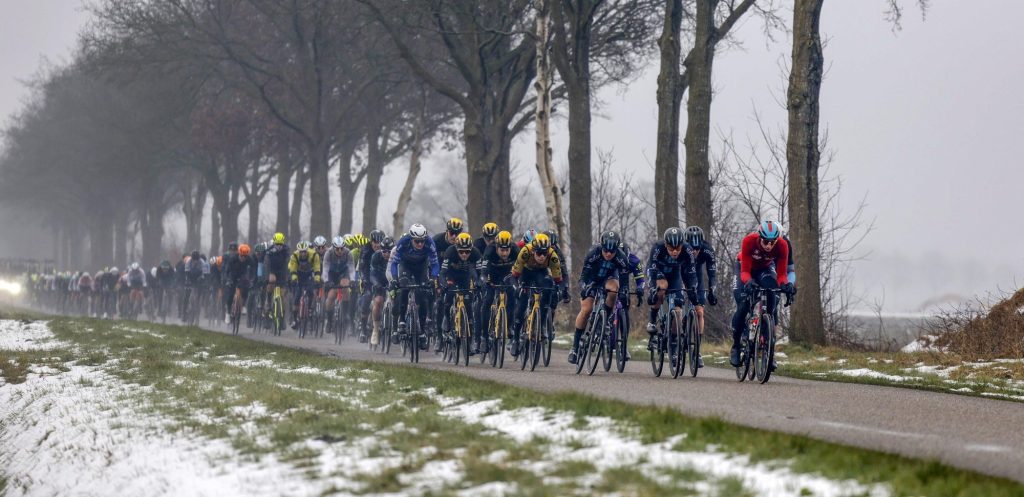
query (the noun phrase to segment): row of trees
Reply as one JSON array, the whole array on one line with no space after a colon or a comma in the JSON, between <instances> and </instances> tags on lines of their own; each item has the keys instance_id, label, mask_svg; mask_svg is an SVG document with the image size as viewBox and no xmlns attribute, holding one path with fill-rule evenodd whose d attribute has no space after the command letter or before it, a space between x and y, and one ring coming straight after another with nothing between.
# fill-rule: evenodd
<instances>
[{"instance_id":1,"label":"row of trees","mask_svg":"<svg viewBox=\"0 0 1024 497\"><path fill-rule=\"evenodd\" d=\"M514 199L512 140L532 126L537 138L537 171L545 205L546 224L565 234L573 261L578 261L600 227L610 226L606 210L612 197L593 188L608 188L607 176L594 175L590 132L595 92L606 85L624 83L659 54L657 155L653 191L656 230L680 224L680 216L715 233L724 232L715 216L715 175L709 152L713 65L717 49L743 17L757 15L770 37L788 28L770 0L151 0L102 0L90 7L93 17L72 64L47 71L35 84L34 98L5 130L0 187L5 203L31 213L52 228L66 264L79 264L84 240L93 267L126 261L127 244L141 243L142 262L152 264L166 256L165 218L179 208L186 224L184 249L199 247L208 203L209 247L216 252L231 240L265 238L264 219L274 218L273 229L297 238L306 218L311 233L341 233L377 226L384 168L408 157L408 173L392 218L394 231L401 230L422 170L422 158L436 146L460 151L465 166L465 213L472 228L491 220L514 228L519 207ZM787 101L790 114L787 152L790 223L803 282L819 280L818 103L823 63L818 25L822 0L797 0L794 7L792 71ZM795 339L822 342L822 303L815 285L802 285ZM552 164L550 141L551 117L567 107L569 171L560 178ZM679 202L679 140L683 95L686 99L684 202ZM363 190L361 223L353 209L359 189ZM249 216L244 237L239 225L242 212ZM273 198L273 217L260 209ZM755 218L729 221L750 227ZM899 5L889 0L898 21Z\"/></svg>"}]
</instances>

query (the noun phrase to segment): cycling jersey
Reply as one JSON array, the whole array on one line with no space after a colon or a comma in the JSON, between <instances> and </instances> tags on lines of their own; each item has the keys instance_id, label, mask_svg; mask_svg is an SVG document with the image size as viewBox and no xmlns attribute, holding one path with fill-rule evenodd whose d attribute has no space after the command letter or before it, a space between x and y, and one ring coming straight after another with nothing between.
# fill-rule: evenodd
<instances>
[{"instance_id":1,"label":"cycling jersey","mask_svg":"<svg viewBox=\"0 0 1024 497\"><path fill-rule=\"evenodd\" d=\"M715 252L712 247L706 242L702 242L699 247L688 247L692 257L697 249L699 251L693 259L696 274L697 290L703 291L709 288L715 288L717 271ZM707 277L707 285L705 285L703 276L706 271Z\"/></svg>"},{"instance_id":2,"label":"cycling jersey","mask_svg":"<svg viewBox=\"0 0 1024 497\"><path fill-rule=\"evenodd\" d=\"M467 279L477 280L478 270L482 257L479 251L474 248L466 260L462 260L456 247L450 246L445 253L440 271L441 276L448 280L456 280L463 281Z\"/></svg>"},{"instance_id":3,"label":"cycling jersey","mask_svg":"<svg viewBox=\"0 0 1024 497\"><path fill-rule=\"evenodd\" d=\"M557 283L561 283L562 277L561 263L557 254L553 248L548 248L546 261L543 265L537 262L533 255L533 249L532 244L527 244L521 249L511 271L512 276L518 277L526 271L535 271L548 270L552 279Z\"/></svg>"},{"instance_id":4,"label":"cycling jersey","mask_svg":"<svg viewBox=\"0 0 1024 497\"><path fill-rule=\"evenodd\" d=\"M131 270L126 273L125 277L126 281L130 288L139 288L147 286L146 281L146 272L140 268L141 269Z\"/></svg>"},{"instance_id":5,"label":"cycling jersey","mask_svg":"<svg viewBox=\"0 0 1024 497\"><path fill-rule=\"evenodd\" d=\"M438 275L440 268L438 258L438 254L434 242L430 237L426 238L423 247L418 249L413 246L411 235L405 235L400 239L391 253L388 272L391 279L398 279L399 264L411 268L425 268L429 269L429 277L434 278Z\"/></svg>"},{"instance_id":6,"label":"cycling jersey","mask_svg":"<svg viewBox=\"0 0 1024 497\"><path fill-rule=\"evenodd\" d=\"M453 244L447 240L447 231L442 232L437 234L432 237L433 242L437 254L441 255L445 254L447 250Z\"/></svg>"},{"instance_id":7,"label":"cycling jersey","mask_svg":"<svg viewBox=\"0 0 1024 497\"><path fill-rule=\"evenodd\" d=\"M657 275L663 275L667 277L679 275L686 288L696 288L696 273L691 253L688 245L684 245L678 256L673 258L668 252L666 245L662 240L654 244L649 255L647 266L648 278L652 281L659 279Z\"/></svg>"},{"instance_id":8,"label":"cycling jersey","mask_svg":"<svg viewBox=\"0 0 1024 497\"><path fill-rule=\"evenodd\" d=\"M485 250L481 263L481 272L485 280L492 284L500 284L511 271L519 256L520 249L514 246L510 247L509 256L503 259L497 252L497 247L493 244Z\"/></svg>"},{"instance_id":9,"label":"cycling jersey","mask_svg":"<svg viewBox=\"0 0 1024 497\"><path fill-rule=\"evenodd\" d=\"M322 265L323 267L322 272L324 280L329 282L333 285L338 285L343 278L353 279L354 275L354 269L351 258L351 251L347 248L342 248L342 253L339 255L333 247L326 252Z\"/></svg>"},{"instance_id":10,"label":"cycling jersey","mask_svg":"<svg viewBox=\"0 0 1024 497\"><path fill-rule=\"evenodd\" d=\"M616 250L614 257L610 260L605 260L601 245L594 245L583 259L583 264L580 277L580 283L585 284L602 283L610 279L617 279L620 272L626 272L630 271L629 263L626 255L620 250Z\"/></svg>"},{"instance_id":11,"label":"cycling jersey","mask_svg":"<svg viewBox=\"0 0 1024 497\"><path fill-rule=\"evenodd\" d=\"M493 244L493 237L490 244L484 237L480 237L474 240L474 248L478 250L481 254L481 255L485 254L486 250L489 246Z\"/></svg>"},{"instance_id":12,"label":"cycling jersey","mask_svg":"<svg viewBox=\"0 0 1024 497\"><path fill-rule=\"evenodd\" d=\"M785 239L779 239L771 249L766 251L761 245L759 234L755 232L747 235L742 241L739 255L740 261L740 281L745 284L750 281L752 272L759 272L770 269L773 265L777 268L787 267L789 255L789 247ZM776 271L778 284L782 285L788 282L786 271Z\"/></svg>"},{"instance_id":13,"label":"cycling jersey","mask_svg":"<svg viewBox=\"0 0 1024 497\"><path fill-rule=\"evenodd\" d=\"M272 274L279 278L283 278L287 272L290 255L290 247L286 244L279 245L275 244L269 247L264 257L265 271L268 276Z\"/></svg>"},{"instance_id":14,"label":"cycling jersey","mask_svg":"<svg viewBox=\"0 0 1024 497\"><path fill-rule=\"evenodd\" d=\"M248 287L254 278L255 274L256 264L255 257L249 256L243 259L240 255L227 260L224 270L224 275L225 283L230 287Z\"/></svg>"},{"instance_id":15,"label":"cycling jersey","mask_svg":"<svg viewBox=\"0 0 1024 497\"><path fill-rule=\"evenodd\" d=\"M387 268L389 256L380 250L372 254L370 262L368 266L367 277L368 280L374 288L383 288L387 286Z\"/></svg>"},{"instance_id":16,"label":"cycling jersey","mask_svg":"<svg viewBox=\"0 0 1024 497\"><path fill-rule=\"evenodd\" d=\"M290 274L298 276L300 280L304 281L309 279L321 272L321 262L318 254L311 248L306 250L296 250L291 256L288 263L288 269Z\"/></svg>"}]
</instances>

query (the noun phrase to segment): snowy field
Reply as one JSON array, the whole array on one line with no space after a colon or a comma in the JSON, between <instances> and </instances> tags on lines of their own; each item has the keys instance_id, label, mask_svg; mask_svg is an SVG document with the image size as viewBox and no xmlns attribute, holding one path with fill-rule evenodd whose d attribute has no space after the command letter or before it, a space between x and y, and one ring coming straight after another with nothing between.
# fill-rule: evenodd
<instances>
[{"instance_id":1,"label":"snowy field","mask_svg":"<svg viewBox=\"0 0 1024 497\"><path fill-rule=\"evenodd\" d=\"M699 495L726 495L737 488L756 496L823 495L889 495L889 488L792 472L787 461L751 462L747 456L718 450L688 451L678 449L683 435L645 444L634 426L603 417L587 417L538 407L503 409L501 399L467 399L444 396L432 389L381 397L380 384L402 393L402 387L372 369L297 367L279 362L273 355L263 358L215 355L199 346L173 359L176 366L199 376L175 379L173 383L195 382L194 389L216 391L201 378L203 368L230 368L242 378L249 372L279 375L285 388L314 393L317 398L357 413L406 419L383 427L361 422L362 436L300 439L281 446L278 442L280 427L294 417L311 415L312 405L297 404L285 410L235 395L231 404L213 408L185 405L153 387L125 381L125 357L112 350L108 361L90 365L77 361L78 344L59 341L44 323L0 322L0 357L16 363L20 354L46 355L43 365L31 365L23 379L0 385L0 468L8 496L39 495L205 495L221 497L233 495L442 495L475 496L521 495L524 491L516 481L490 480L478 474L477 462L494 467L511 467L548 488L571 489L568 494L589 495L607 493L609 476L636 472L659 485ZM446 432L428 433L417 421L433 415L452 433L478 433L508 447L481 454L467 454L469 441L440 443ZM164 340L163 334L120 326L113 329L137 340ZM514 454L532 446L540 447L528 461ZM204 434L217 427L226 428L224 437L214 437ZM313 380L330 382L338 388L320 388ZM624 495L636 494L624 486Z\"/></svg>"}]
</instances>

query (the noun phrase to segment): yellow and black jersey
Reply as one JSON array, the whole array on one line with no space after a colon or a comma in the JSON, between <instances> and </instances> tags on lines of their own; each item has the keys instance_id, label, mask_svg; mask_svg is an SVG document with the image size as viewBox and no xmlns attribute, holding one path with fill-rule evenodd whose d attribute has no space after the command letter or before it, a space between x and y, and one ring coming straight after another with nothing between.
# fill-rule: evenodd
<instances>
[{"instance_id":1,"label":"yellow and black jersey","mask_svg":"<svg viewBox=\"0 0 1024 497\"><path fill-rule=\"evenodd\" d=\"M562 282L562 272L560 259L556 252L553 248L548 248L547 253L546 264L538 264L536 260L533 256L534 251L531 244L526 244L520 251L515 263L512 268L512 274L517 277L525 270L529 270L533 271L545 269L549 270L551 278L557 283Z\"/></svg>"}]
</instances>

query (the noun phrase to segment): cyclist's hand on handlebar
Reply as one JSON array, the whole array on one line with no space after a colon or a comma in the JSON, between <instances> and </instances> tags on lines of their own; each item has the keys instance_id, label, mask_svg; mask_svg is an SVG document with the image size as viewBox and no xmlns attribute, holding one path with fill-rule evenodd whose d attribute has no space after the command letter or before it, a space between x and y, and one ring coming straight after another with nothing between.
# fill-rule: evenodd
<instances>
[{"instance_id":1,"label":"cyclist's hand on handlebar","mask_svg":"<svg viewBox=\"0 0 1024 497\"><path fill-rule=\"evenodd\" d=\"M788 282L784 284L783 284L780 290L788 295L792 295L796 293L795 287L792 283Z\"/></svg>"},{"instance_id":2,"label":"cyclist's hand on handlebar","mask_svg":"<svg viewBox=\"0 0 1024 497\"><path fill-rule=\"evenodd\" d=\"M712 306L716 306L718 302L715 293L714 288L710 289L708 293L707 298L708 303Z\"/></svg>"}]
</instances>

